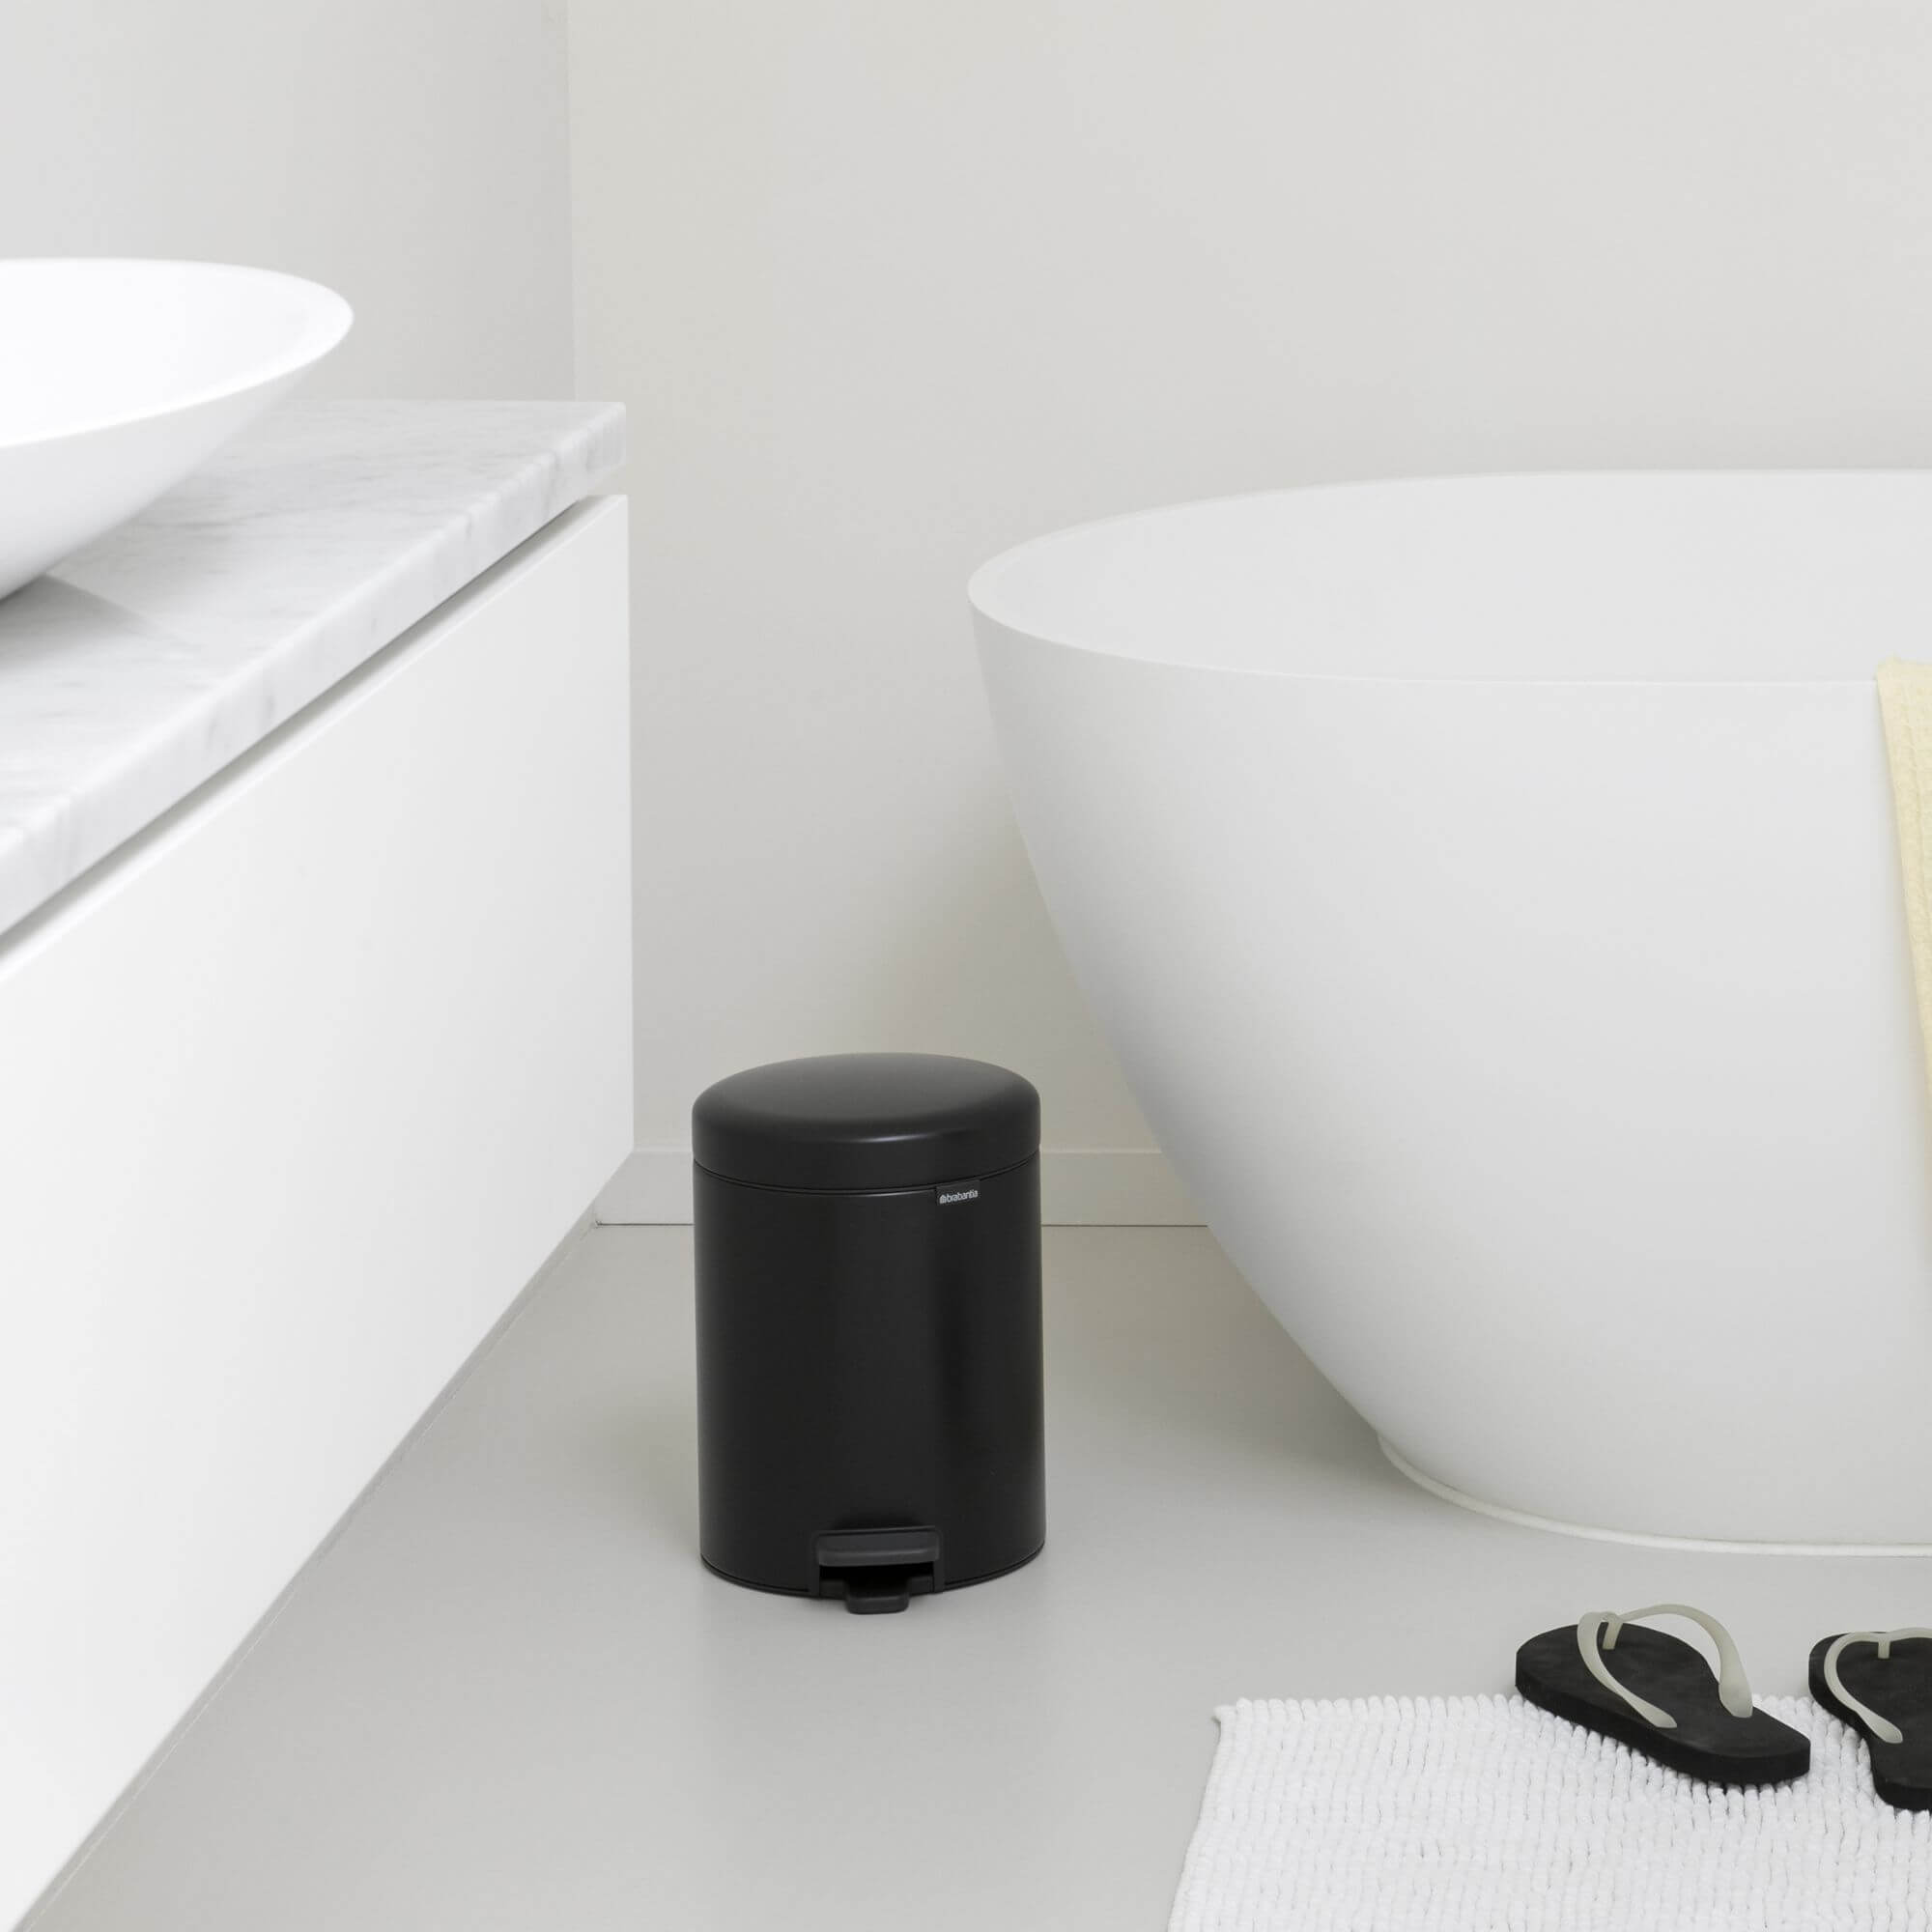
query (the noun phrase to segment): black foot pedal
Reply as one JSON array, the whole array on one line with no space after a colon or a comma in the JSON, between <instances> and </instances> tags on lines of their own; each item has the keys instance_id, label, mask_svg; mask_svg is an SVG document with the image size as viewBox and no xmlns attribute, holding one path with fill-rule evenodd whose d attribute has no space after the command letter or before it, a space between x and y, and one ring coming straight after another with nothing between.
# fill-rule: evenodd
<instances>
[{"instance_id":1,"label":"black foot pedal","mask_svg":"<svg viewBox=\"0 0 1932 1932\"><path fill-rule=\"evenodd\" d=\"M922 1526L897 1529L828 1532L818 1536L815 1548L818 1576L815 1595L843 1597L848 1611L858 1615L903 1612L913 1595L933 1594L940 1586L941 1541L937 1530Z\"/></svg>"}]
</instances>

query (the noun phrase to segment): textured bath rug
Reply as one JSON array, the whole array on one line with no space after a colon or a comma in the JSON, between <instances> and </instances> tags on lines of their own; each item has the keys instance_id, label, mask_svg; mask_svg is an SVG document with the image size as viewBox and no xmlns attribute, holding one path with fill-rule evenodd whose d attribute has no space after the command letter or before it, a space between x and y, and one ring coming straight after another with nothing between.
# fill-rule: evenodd
<instances>
[{"instance_id":1,"label":"textured bath rug","mask_svg":"<svg viewBox=\"0 0 1932 1932\"><path fill-rule=\"evenodd\" d=\"M1810 1774L1786 1785L1743 1792L1701 1784L1512 1696L1244 1701L1217 1713L1221 1736L1170 1925L1177 1932L1932 1932L1932 1815L1895 1812L1873 1795L1861 1743L1806 1698L1765 1698L1762 1705L1813 1739Z\"/></svg>"}]
</instances>

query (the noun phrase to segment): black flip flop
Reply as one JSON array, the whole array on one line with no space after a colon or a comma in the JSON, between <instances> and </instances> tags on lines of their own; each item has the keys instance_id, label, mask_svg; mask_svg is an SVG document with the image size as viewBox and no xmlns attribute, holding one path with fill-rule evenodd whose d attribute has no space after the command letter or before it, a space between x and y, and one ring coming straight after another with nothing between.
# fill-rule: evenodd
<instances>
[{"instance_id":1,"label":"black flip flop","mask_svg":"<svg viewBox=\"0 0 1932 1932\"><path fill-rule=\"evenodd\" d=\"M1684 1605L1659 1605L1621 1614L1598 1612L1528 1639L1517 1653L1516 1686L1528 1702L1623 1744L1664 1765L1709 1783L1739 1786L1774 1785L1802 1776L1809 1767L1809 1739L1754 1706L1734 1641L1715 1618ZM1702 1653L1675 1636L1637 1626L1634 1620L1665 1614L1685 1617L1702 1626L1717 1645L1720 1666L1716 1677Z\"/></svg>"},{"instance_id":2,"label":"black flip flop","mask_svg":"<svg viewBox=\"0 0 1932 1932\"><path fill-rule=\"evenodd\" d=\"M1814 1700L1856 1730L1867 1743L1874 1790L1889 1804L1905 1811L1932 1811L1932 1630L1912 1628L1887 1632L1854 1632L1820 1640L1809 1655L1809 1689Z\"/></svg>"}]
</instances>

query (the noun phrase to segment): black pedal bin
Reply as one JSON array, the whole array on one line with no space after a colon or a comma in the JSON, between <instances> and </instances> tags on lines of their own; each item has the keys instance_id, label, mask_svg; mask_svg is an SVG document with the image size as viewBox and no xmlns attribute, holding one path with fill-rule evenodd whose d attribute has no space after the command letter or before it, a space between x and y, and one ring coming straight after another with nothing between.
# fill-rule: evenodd
<instances>
[{"instance_id":1,"label":"black pedal bin","mask_svg":"<svg viewBox=\"0 0 1932 1932\"><path fill-rule=\"evenodd\" d=\"M1037 1555L1044 1539L1037 1094L1023 1079L981 1063L915 1055L854 1055L783 1063L721 1081L694 1108L701 1558L720 1576L756 1588L844 1599L850 1610L902 1610L911 1597L995 1577Z\"/></svg>"}]
</instances>

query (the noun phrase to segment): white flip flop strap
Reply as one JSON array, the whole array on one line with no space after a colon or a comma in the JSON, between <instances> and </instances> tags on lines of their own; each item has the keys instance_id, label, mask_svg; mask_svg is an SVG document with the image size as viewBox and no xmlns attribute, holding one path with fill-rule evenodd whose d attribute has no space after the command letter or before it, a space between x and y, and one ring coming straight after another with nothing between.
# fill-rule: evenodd
<instances>
[{"instance_id":1,"label":"white flip flop strap","mask_svg":"<svg viewBox=\"0 0 1932 1932\"><path fill-rule=\"evenodd\" d=\"M1844 1686L1838 1670L1839 1659L1849 1645L1867 1641L1877 1646L1881 1661L1889 1659L1890 1646L1896 1640L1932 1637L1932 1629L1902 1628L1886 1632L1849 1632L1836 1638L1826 1653L1822 1673L1827 1686L1844 1707L1860 1719L1883 1744L1897 1745L1904 1740L1900 1728L1851 1694Z\"/></svg>"},{"instance_id":2,"label":"white flip flop strap","mask_svg":"<svg viewBox=\"0 0 1932 1932\"><path fill-rule=\"evenodd\" d=\"M1731 1715L1744 1719L1752 1714L1751 1692L1735 1642L1722 1625L1703 1611L1686 1605L1661 1604L1622 1613L1590 1612L1577 1625L1578 1653L1593 1677L1622 1699L1646 1721L1661 1729L1675 1729L1676 1719L1618 1682L1609 1670L1601 1652L1613 1650L1625 1623L1663 1615L1676 1615L1697 1623L1712 1638L1719 1656L1718 1687L1720 1701ZM1602 1651L1597 1640L1602 1633Z\"/></svg>"}]
</instances>

